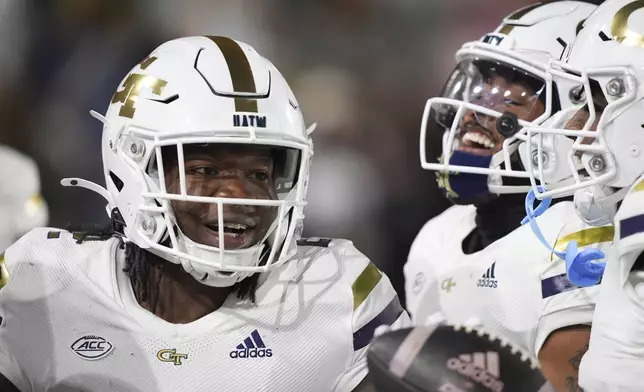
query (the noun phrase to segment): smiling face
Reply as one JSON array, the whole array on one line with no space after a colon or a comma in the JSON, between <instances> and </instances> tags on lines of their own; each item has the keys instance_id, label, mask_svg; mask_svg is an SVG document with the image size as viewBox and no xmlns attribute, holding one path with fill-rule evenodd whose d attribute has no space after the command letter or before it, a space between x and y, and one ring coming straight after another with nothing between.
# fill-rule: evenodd
<instances>
[{"instance_id":1,"label":"smiling face","mask_svg":"<svg viewBox=\"0 0 644 392\"><path fill-rule=\"evenodd\" d=\"M512 65L493 60L477 59L462 60L449 78L441 97L453 99L468 105L461 115L456 117L460 104L447 104L434 106L436 122L445 130L449 130L456 126L455 143L448 148L480 156L492 156L502 149L504 138L497 130L497 120L502 114L509 112L517 116L519 120L534 121L544 114L545 84L544 80Z\"/></svg>"},{"instance_id":2,"label":"smiling face","mask_svg":"<svg viewBox=\"0 0 644 392\"><path fill-rule=\"evenodd\" d=\"M194 196L241 199L253 199L276 200L277 196L273 177L274 169L273 156L270 147L227 144L210 144L206 145L184 145L185 182L187 195ZM230 204L223 204L223 228L219 227L218 221L219 217L217 203L205 203L172 200L171 205L179 227L186 236L196 243L215 247L219 247L219 237L223 235L225 249L229 250L249 248L264 238L277 215L277 207ZM164 162L166 162L165 179L169 193L181 194L181 186L175 152L174 159L165 159L175 148L164 151Z\"/></svg>"},{"instance_id":3,"label":"smiling face","mask_svg":"<svg viewBox=\"0 0 644 392\"><path fill-rule=\"evenodd\" d=\"M475 88L471 103L502 113L507 112L514 113L520 120L532 121L539 117L544 111L544 105L540 100L535 99L536 91L526 83L509 81L502 76L494 75L483 84ZM500 151L502 147L504 138L498 131L496 126L497 118L483 114L474 110L469 110L465 112L458 136L460 143L457 150L484 156L490 156Z\"/></svg>"}]
</instances>

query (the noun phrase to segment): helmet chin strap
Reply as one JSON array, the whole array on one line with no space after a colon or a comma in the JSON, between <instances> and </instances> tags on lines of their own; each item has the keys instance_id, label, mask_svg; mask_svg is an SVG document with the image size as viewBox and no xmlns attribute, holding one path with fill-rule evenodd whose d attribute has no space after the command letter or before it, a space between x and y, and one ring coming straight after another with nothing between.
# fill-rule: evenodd
<instances>
[{"instance_id":1,"label":"helmet chin strap","mask_svg":"<svg viewBox=\"0 0 644 392\"><path fill-rule=\"evenodd\" d=\"M202 284L215 287L229 287L254 274L246 272L220 270L216 268L196 263L188 259L177 256L174 259L169 261L181 264L185 271ZM286 218L283 216L278 216L269 227L263 238L254 245L248 248L235 250L224 250L224 257L229 259L228 262L232 264L241 264L250 266L256 258L261 262L262 258L267 257L273 245L275 246L275 237L280 235L285 239L285 232L281 233L277 233L278 221ZM219 248L212 246L198 243L192 240L179 229L177 240L183 251L190 255L206 260L219 257L221 253ZM160 256L165 258L168 256ZM235 259L236 263L232 263Z\"/></svg>"},{"instance_id":2,"label":"helmet chin strap","mask_svg":"<svg viewBox=\"0 0 644 392\"><path fill-rule=\"evenodd\" d=\"M455 173L451 172L443 173L437 172L439 184L439 187L449 200L456 204L479 204L496 196L490 194L488 186L489 175L466 173ZM449 164L453 165L483 168L489 168L492 157L476 155L466 152L454 150L449 158Z\"/></svg>"},{"instance_id":3,"label":"helmet chin strap","mask_svg":"<svg viewBox=\"0 0 644 392\"><path fill-rule=\"evenodd\" d=\"M588 287L598 284L601 280L605 267L606 263L597 261L605 258L605 254L601 250L592 248L578 251L578 245L576 241L570 241L564 253L557 251L549 245L542 233L535 219L544 213L550 206L552 198L546 198L534 209L534 203L536 199L534 190L530 190L526 196L525 204L525 208L527 216L521 222L522 225L528 223L533 233L544 246L559 258L565 261L567 275L570 282L579 287ZM546 192L545 187L539 186L539 192Z\"/></svg>"}]
</instances>

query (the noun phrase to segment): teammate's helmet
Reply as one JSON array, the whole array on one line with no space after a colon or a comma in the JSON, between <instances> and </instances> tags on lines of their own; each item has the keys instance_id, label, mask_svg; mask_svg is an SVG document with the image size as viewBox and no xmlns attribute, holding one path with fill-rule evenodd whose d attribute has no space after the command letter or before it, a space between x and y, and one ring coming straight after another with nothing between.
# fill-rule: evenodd
<instances>
[{"instance_id":1,"label":"teammate's helmet","mask_svg":"<svg viewBox=\"0 0 644 392\"><path fill-rule=\"evenodd\" d=\"M194 277L204 284L221 287L230 286L254 273L266 271L286 261L295 252L295 242L300 234L313 145L309 135L313 127L307 129L297 102L288 84L274 65L259 54L249 45L224 37L189 37L170 41L160 46L133 68L123 81L111 100L104 122L102 152L109 205L108 212L118 209L124 223L124 235L127 240L171 262L179 264ZM217 197L204 180L200 185L188 178L183 155L188 148L213 144L264 146L280 153L273 175L277 196L275 200ZM212 230L220 234L231 228L224 223L224 206L249 209L270 208L276 211L274 220L261 240L244 248L227 250L221 234L217 246L208 245L186 237L170 204L174 201L199 203L211 212L217 211ZM175 190L168 184L164 174L170 162L178 171L178 186Z\"/></svg>"},{"instance_id":2,"label":"teammate's helmet","mask_svg":"<svg viewBox=\"0 0 644 392\"><path fill-rule=\"evenodd\" d=\"M0 227L0 252L7 248L21 235L33 228L47 224L48 216L48 209L40 194L40 178L38 169L34 161L30 158L6 146L0 146L0 215L3 219L3 223Z\"/></svg>"},{"instance_id":3,"label":"teammate's helmet","mask_svg":"<svg viewBox=\"0 0 644 392\"><path fill-rule=\"evenodd\" d=\"M496 30L477 41L464 44L456 54L457 66L447 82L441 97L432 98L427 101L421 126L420 147L421 166L425 169L437 171L439 185L450 199L459 204L470 204L484 201L496 194L526 192L529 188L528 175L517 154L519 142L525 139L521 128L532 122L543 123L562 108L573 104L567 95L557 94L557 86L547 85L545 69L550 59L559 57L563 54L566 44L572 42L582 22L597 7L588 3L577 1L560 1L551 3L539 3L520 9L507 17ZM430 162L427 152L428 133L436 129L443 133L441 162ZM521 181L508 181L508 177L526 179Z\"/></svg>"},{"instance_id":4,"label":"teammate's helmet","mask_svg":"<svg viewBox=\"0 0 644 392\"><path fill-rule=\"evenodd\" d=\"M606 222L612 219L616 203L624 192L613 193L616 188L627 189L644 171L644 121L642 117L644 110L644 27L644 1L620 0L607 0L588 18L574 43L568 46L562 61L553 61L547 69L548 77L555 83L571 83L584 86L578 93L583 104L583 110L570 109L560 120L541 127L527 127L527 133L531 140L530 146L535 155L549 158L535 160L529 172L537 197L560 197L574 194L581 217L590 222ZM559 186L540 174L552 170L550 157L563 164L557 165L558 176L571 180L566 186ZM552 135L563 136L574 142L565 149L560 149L557 144L551 145L541 142ZM540 182L545 185L546 191L535 186Z\"/></svg>"}]
</instances>

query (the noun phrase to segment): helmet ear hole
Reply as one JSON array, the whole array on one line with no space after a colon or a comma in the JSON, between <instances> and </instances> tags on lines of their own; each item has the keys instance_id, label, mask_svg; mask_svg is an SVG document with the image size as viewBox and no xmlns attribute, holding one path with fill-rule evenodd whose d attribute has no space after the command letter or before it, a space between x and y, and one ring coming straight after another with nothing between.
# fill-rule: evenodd
<instances>
[{"instance_id":1,"label":"helmet ear hole","mask_svg":"<svg viewBox=\"0 0 644 392\"><path fill-rule=\"evenodd\" d=\"M118 191L119 193L123 188L124 184L122 180L111 171L109 173L110 178Z\"/></svg>"}]
</instances>

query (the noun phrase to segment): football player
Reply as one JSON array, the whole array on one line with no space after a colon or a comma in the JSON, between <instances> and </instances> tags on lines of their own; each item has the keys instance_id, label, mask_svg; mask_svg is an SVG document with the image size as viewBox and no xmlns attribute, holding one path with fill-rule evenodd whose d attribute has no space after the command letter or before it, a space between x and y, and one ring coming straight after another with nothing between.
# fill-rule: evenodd
<instances>
[{"instance_id":1,"label":"football player","mask_svg":"<svg viewBox=\"0 0 644 392\"><path fill-rule=\"evenodd\" d=\"M540 140L551 135L564 135L574 141L566 155L542 145L542 152L567 163L562 168L562 175L573 179L567 187L556 187L547 180L541 181L545 188L535 188L535 192L540 198L561 197L573 193L576 207L581 217L588 222L615 222L614 247L605 253L605 266L593 321L589 349L580 360L579 384L586 391L594 392L607 391L644 391L644 380L641 375L644 364L644 209L644 156L640 153L644 148L643 116L644 112L644 30L637 28L644 23L644 2L629 0L606 0L587 21L562 61L554 62L547 71L555 83L575 83L583 86L583 109L571 110L566 120L543 127L529 127L528 132L535 149L540 145ZM536 185L541 180L537 173L548 169L547 161L534 165L533 181ZM579 266L591 272L595 260ZM581 164L583 171L570 170Z\"/></svg>"},{"instance_id":2,"label":"football player","mask_svg":"<svg viewBox=\"0 0 644 392\"><path fill-rule=\"evenodd\" d=\"M34 161L27 156L7 146L0 145L0 177L3 181L0 185L0 215L3 219L3 224L0 228L0 253L21 236L33 228L47 224L48 208L40 194L40 178L38 169Z\"/></svg>"},{"instance_id":3,"label":"football player","mask_svg":"<svg viewBox=\"0 0 644 392\"><path fill-rule=\"evenodd\" d=\"M62 180L65 185L86 187L105 196L112 224L109 230L70 232L54 229L34 229L5 252L10 281L0 292L0 371L5 378L0 390L43 391L73 390L110 391L305 391L372 391L367 374L366 351L378 325L404 326L408 320L388 279L347 240L300 237L313 144L294 95L279 71L249 45L224 37L189 37L166 42L133 68L113 95L105 117L92 113L104 123L102 150L106 188L78 179Z\"/></svg>"},{"instance_id":4,"label":"football player","mask_svg":"<svg viewBox=\"0 0 644 392\"><path fill-rule=\"evenodd\" d=\"M598 287L579 288L572 286L566 276L565 264L539 243L528 226L520 226L525 215L524 194L530 189L525 160L536 159L525 146L526 135L520 131L531 123L539 124L557 117L561 110L577 103L577 96L567 92L568 85L549 85L545 72L548 61L561 57L567 43L572 42L583 21L596 7L588 3L576 1L536 3L509 15L496 30L476 42L466 43L456 54L458 65L448 80L442 97L430 99L427 103L421 128L421 163L424 168L437 171L440 187L455 205L431 220L424 226L413 243L405 268L407 304L414 322L420 324L445 318L449 323L479 325L494 335L504 337L539 360L543 373L557 391L568 391L576 387L578 362L573 361L584 351L589 338L594 296ZM576 216L573 202L563 201L555 205L538 219L546 240L559 250L575 239L580 246L604 246L612 240L612 227L590 228ZM431 163L427 156L425 144L434 128L443 133L441 162ZM573 143L564 137L560 148ZM548 171L553 182L559 179Z\"/></svg>"}]
</instances>

